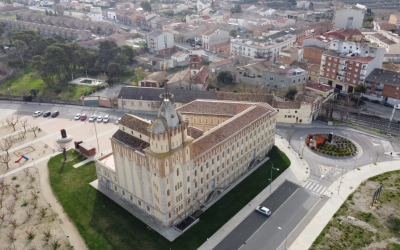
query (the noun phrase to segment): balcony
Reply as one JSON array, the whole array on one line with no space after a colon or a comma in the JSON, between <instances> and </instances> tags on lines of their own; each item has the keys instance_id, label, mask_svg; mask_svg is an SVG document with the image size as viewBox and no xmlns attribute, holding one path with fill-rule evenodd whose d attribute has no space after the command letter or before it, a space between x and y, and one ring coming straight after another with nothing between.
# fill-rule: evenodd
<instances>
[{"instance_id":1,"label":"balcony","mask_svg":"<svg viewBox=\"0 0 400 250\"><path fill-rule=\"evenodd\" d=\"M368 64L363 64L362 67L362 69L367 69L368 68Z\"/></svg>"},{"instance_id":2,"label":"balcony","mask_svg":"<svg viewBox=\"0 0 400 250\"><path fill-rule=\"evenodd\" d=\"M345 60L340 60L339 64L342 65L346 66L347 65L347 61Z\"/></svg>"},{"instance_id":3,"label":"balcony","mask_svg":"<svg viewBox=\"0 0 400 250\"><path fill-rule=\"evenodd\" d=\"M361 70L360 73L360 75L366 76L367 75L367 71L365 70Z\"/></svg>"},{"instance_id":4,"label":"balcony","mask_svg":"<svg viewBox=\"0 0 400 250\"><path fill-rule=\"evenodd\" d=\"M370 83L366 82L365 84L367 88L371 88L372 87L372 83Z\"/></svg>"},{"instance_id":5,"label":"balcony","mask_svg":"<svg viewBox=\"0 0 400 250\"><path fill-rule=\"evenodd\" d=\"M326 56L322 56L321 59L323 61L327 60L326 59Z\"/></svg>"},{"instance_id":6,"label":"balcony","mask_svg":"<svg viewBox=\"0 0 400 250\"><path fill-rule=\"evenodd\" d=\"M375 85L375 89L378 90L383 90L384 86L385 85Z\"/></svg>"},{"instance_id":7,"label":"balcony","mask_svg":"<svg viewBox=\"0 0 400 250\"><path fill-rule=\"evenodd\" d=\"M339 65L338 69L341 70L346 70L347 68L347 67Z\"/></svg>"},{"instance_id":8,"label":"balcony","mask_svg":"<svg viewBox=\"0 0 400 250\"><path fill-rule=\"evenodd\" d=\"M382 95L382 91L375 90L374 92L376 95L381 96Z\"/></svg>"}]
</instances>

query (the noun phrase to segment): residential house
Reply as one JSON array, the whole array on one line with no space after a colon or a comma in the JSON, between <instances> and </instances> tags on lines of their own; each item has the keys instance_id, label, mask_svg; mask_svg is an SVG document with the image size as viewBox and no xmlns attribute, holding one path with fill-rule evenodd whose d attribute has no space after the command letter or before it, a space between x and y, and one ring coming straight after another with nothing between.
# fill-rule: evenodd
<instances>
[{"instance_id":1,"label":"residential house","mask_svg":"<svg viewBox=\"0 0 400 250\"><path fill-rule=\"evenodd\" d=\"M205 0L197 0L196 4L197 10L200 10L211 6L211 1Z\"/></svg>"},{"instance_id":2,"label":"residential house","mask_svg":"<svg viewBox=\"0 0 400 250\"><path fill-rule=\"evenodd\" d=\"M286 66L287 67L293 63L295 61L301 60L303 58L300 58L302 49L301 47L288 47L283 49L279 52L279 56L277 58L277 63L280 65Z\"/></svg>"},{"instance_id":3,"label":"residential house","mask_svg":"<svg viewBox=\"0 0 400 250\"><path fill-rule=\"evenodd\" d=\"M400 62L400 41L399 37L391 32L386 31L382 30L377 30L377 32L370 34L365 34L365 38L369 40L372 43L377 45L377 46L385 48L384 62L396 62L396 63Z\"/></svg>"},{"instance_id":4,"label":"residential house","mask_svg":"<svg viewBox=\"0 0 400 250\"><path fill-rule=\"evenodd\" d=\"M156 14L143 12L144 13L137 13L136 17L136 21L138 28L149 31L151 28L151 19L156 17Z\"/></svg>"},{"instance_id":5,"label":"residential house","mask_svg":"<svg viewBox=\"0 0 400 250\"><path fill-rule=\"evenodd\" d=\"M297 9L308 10L310 5L310 2L308 1L298 1L296 7Z\"/></svg>"},{"instance_id":6,"label":"residential house","mask_svg":"<svg viewBox=\"0 0 400 250\"><path fill-rule=\"evenodd\" d=\"M332 37L318 36L304 40L303 43L303 59L310 63L317 64L321 65L321 62L322 54L329 49L331 41L335 38Z\"/></svg>"},{"instance_id":7,"label":"residential house","mask_svg":"<svg viewBox=\"0 0 400 250\"><path fill-rule=\"evenodd\" d=\"M316 64L308 63L304 61L294 61L291 65L291 66L298 67L304 69L307 73L308 77L307 80L313 82L319 82L320 74L320 64Z\"/></svg>"},{"instance_id":8,"label":"residential house","mask_svg":"<svg viewBox=\"0 0 400 250\"><path fill-rule=\"evenodd\" d=\"M160 31L153 31L155 32L148 33L147 36L147 43L149 51L158 55L171 54L171 53L174 49L174 43L173 34L171 33L167 33Z\"/></svg>"},{"instance_id":9,"label":"residential house","mask_svg":"<svg viewBox=\"0 0 400 250\"><path fill-rule=\"evenodd\" d=\"M305 85L305 90L309 90L314 92L324 97L325 98L334 93L334 88L328 85L319 83L317 82L312 82Z\"/></svg>"},{"instance_id":10,"label":"residential house","mask_svg":"<svg viewBox=\"0 0 400 250\"><path fill-rule=\"evenodd\" d=\"M171 55L171 60L176 61L174 62L180 63L188 60L190 56L189 53L183 51L179 51Z\"/></svg>"},{"instance_id":11,"label":"residential house","mask_svg":"<svg viewBox=\"0 0 400 250\"><path fill-rule=\"evenodd\" d=\"M292 27L295 23L296 21L293 19L281 18L283 19L278 19L276 23L276 26L282 28L288 27Z\"/></svg>"},{"instance_id":12,"label":"residential house","mask_svg":"<svg viewBox=\"0 0 400 250\"><path fill-rule=\"evenodd\" d=\"M190 25L191 24L195 24L200 23L202 22L202 18L198 15L194 14L189 14L187 15L186 16L186 23Z\"/></svg>"},{"instance_id":13,"label":"residential house","mask_svg":"<svg viewBox=\"0 0 400 250\"><path fill-rule=\"evenodd\" d=\"M226 59L219 61L210 63L209 67L211 71L212 74L216 75L221 71L230 71L234 73L235 73L236 69L236 67L238 64L238 62L236 60L232 59Z\"/></svg>"},{"instance_id":14,"label":"residential house","mask_svg":"<svg viewBox=\"0 0 400 250\"><path fill-rule=\"evenodd\" d=\"M134 7L134 3L132 2L118 2L115 4L115 8L117 9L124 10L132 10L136 9Z\"/></svg>"},{"instance_id":15,"label":"residential house","mask_svg":"<svg viewBox=\"0 0 400 250\"><path fill-rule=\"evenodd\" d=\"M200 34L199 30L193 28L189 28L180 26L176 26L178 27L173 28L172 32L174 35L174 40L177 41L181 42L185 42L190 39L194 39L194 38L199 36Z\"/></svg>"},{"instance_id":16,"label":"residential house","mask_svg":"<svg viewBox=\"0 0 400 250\"><path fill-rule=\"evenodd\" d=\"M164 85L167 81L166 77L166 73L163 71L160 71L152 73L143 79L138 81L138 86L143 87L148 87L157 88L164 87Z\"/></svg>"},{"instance_id":17,"label":"residential house","mask_svg":"<svg viewBox=\"0 0 400 250\"><path fill-rule=\"evenodd\" d=\"M182 13L183 11L187 11L188 9L188 5L186 4L180 4L176 5L172 10L174 11L174 14Z\"/></svg>"}]
</instances>

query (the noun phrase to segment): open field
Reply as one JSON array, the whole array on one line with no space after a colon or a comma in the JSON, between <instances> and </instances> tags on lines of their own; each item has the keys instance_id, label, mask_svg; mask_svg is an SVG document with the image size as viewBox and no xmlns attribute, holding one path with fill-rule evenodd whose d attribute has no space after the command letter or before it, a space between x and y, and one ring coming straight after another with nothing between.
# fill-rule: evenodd
<instances>
[{"instance_id":1,"label":"open field","mask_svg":"<svg viewBox=\"0 0 400 250\"><path fill-rule=\"evenodd\" d=\"M39 183L38 175L35 168L28 168L27 171L21 171L16 174L0 180L0 249L13 249L17 250L28 249L41 249L45 250L56 249L72 249L69 245L67 238L62 231L57 218L57 214L53 213L51 209L42 196ZM48 231L51 234L47 236L43 233ZM14 219L16 224L13 224Z\"/></svg>"},{"instance_id":2,"label":"open field","mask_svg":"<svg viewBox=\"0 0 400 250\"><path fill-rule=\"evenodd\" d=\"M365 181L360 186L353 194L349 195L346 201L340 208L328 224L317 238L310 249L315 250L323 250L327 249L332 250L346 249L395 250L400 249L400 213L399 209L400 201L400 171L393 171L378 176L372 177ZM378 202L371 209L372 195L381 183L384 186Z\"/></svg>"},{"instance_id":3,"label":"open field","mask_svg":"<svg viewBox=\"0 0 400 250\"><path fill-rule=\"evenodd\" d=\"M142 222L89 185L93 180L97 179L94 161L75 169L71 166L85 159L72 150L68 151L68 161L64 163L61 155L52 158L48 164L51 186L60 203L70 218L75 224L90 249L144 249L148 250L159 249L169 249L180 250L196 249L213 234L268 185L271 164L280 169L279 174L275 170L273 180L290 166L290 160L275 146L269 154L270 160L260 167L200 216L200 221L172 243L168 241L157 233L151 230Z\"/></svg>"}]
</instances>

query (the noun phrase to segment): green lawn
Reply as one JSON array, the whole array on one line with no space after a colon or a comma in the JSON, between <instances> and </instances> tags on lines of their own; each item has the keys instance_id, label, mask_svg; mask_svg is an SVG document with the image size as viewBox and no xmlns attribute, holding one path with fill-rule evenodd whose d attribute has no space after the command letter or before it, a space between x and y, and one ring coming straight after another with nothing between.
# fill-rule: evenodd
<instances>
[{"instance_id":1,"label":"green lawn","mask_svg":"<svg viewBox=\"0 0 400 250\"><path fill-rule=\"evenodd\" d=\"M28 91L27 93L28 94L30 90L35 88L39 90L39 97L43 96L45 92L45 86L42 80L35 70L29 66L24 69L23 75L19 75L9 79L0 87L0 94L11 94L21 96L24 94L21 90ZM81 86L66 84L60 84L57 88L58 92L57 99L70 100L78 100L82 95L95 89L95 88L87 86Z\"/></svg>"},{"instance_id":2,"label":"green lawn","mask_svg":"<svg viewBox=\"0 0 400 250\"><path fill-rule=\"evenodd\" d=\"M113 249L142 249L151 250L162 249L185 250L196 249L209 237L214 233L269 184L268 180L272 163L280 169L279 173L274 170L274 179L290 166L290 160L275 146L269 154L270 160L238 185L200 216L200 221L172 243L153 231L148 230L146 225L102 194L88 184L97 178L94 161L76 169L71 166L83 160L81 156L72 150L68 151L68 161L64 164L62 155L54 156L48 163L51 186L59 201L70 218L75 224L90 249L100 249L104 250Z\"/></svg>"}]
</instances>

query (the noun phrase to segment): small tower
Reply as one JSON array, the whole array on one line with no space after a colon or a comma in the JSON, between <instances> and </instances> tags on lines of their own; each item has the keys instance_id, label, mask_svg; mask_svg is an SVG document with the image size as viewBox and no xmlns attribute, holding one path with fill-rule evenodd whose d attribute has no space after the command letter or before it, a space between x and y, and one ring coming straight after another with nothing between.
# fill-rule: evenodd
<instances>
[{"instance_id":1,"label":"small tower","mask_svg":"<svg viewBox=\"0 0 400 250\"><path fill-rule=\"evenodd\" d=\"M199 72L201 68L201 62L202 60L199 55L192 55L190 59L189 60L190 68L190 72L191 78L195 77Z\"/></svg>"}]
</instances>

